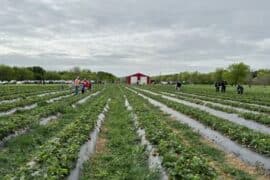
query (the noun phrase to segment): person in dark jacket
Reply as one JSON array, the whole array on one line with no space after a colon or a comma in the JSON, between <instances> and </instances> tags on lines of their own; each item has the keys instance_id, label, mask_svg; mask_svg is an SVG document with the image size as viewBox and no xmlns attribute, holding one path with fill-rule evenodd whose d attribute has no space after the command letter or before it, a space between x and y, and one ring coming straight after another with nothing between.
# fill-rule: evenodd
<instances>
[{"instance_id":1,"label":"person in dark jacket","mask_svg":"<svg viewBox=\"0 0 270 180\"><path fill-rule=\"evenodd\" d=\"M220 83L217 81L216 80L215 86L216 92L219 92L220 90Z\"/></svg>"},{"instance_id":2,"label":"person in dark jacket","mask_svg":"<svg viewBox=\"0 0 270 180\"><path fill-rule=\"evenodd\" d=\"M176 84L176 90L180 90L180 89L182 85L180 81L179 80Z\"/></svg>"},{"instance_id":3,"label":"person in dark jacket","mask_svg":"<svg viewBox=\"0 0 270 180\"><path fill-rule=\"evenodd\" d=\"M82 83L82 87L81 92L83 95L85 92L87 83L85 79L84 80Z\"/></svg>"},{"instance_id":4,"label":"person in dark jacket","mask_svg":"<svg viewBox=\"0 0 270 180\"><path fill-rule=\"evenodd\" d=\"M221 92L225 93L226 91L226 83L227 85L226 81L223 80L221 83Z\"/></svg>"},{"instance_id":5,"label":"person in dark jacket","mask_svg":"<svg viewBox=\"0 0 270 180\"><path fill-rule=\"evenodd\" d=\"M242 85L238 84L237 87L237 93L242 95L244 92L244 87Z\"/></svg>"}]
</instances>

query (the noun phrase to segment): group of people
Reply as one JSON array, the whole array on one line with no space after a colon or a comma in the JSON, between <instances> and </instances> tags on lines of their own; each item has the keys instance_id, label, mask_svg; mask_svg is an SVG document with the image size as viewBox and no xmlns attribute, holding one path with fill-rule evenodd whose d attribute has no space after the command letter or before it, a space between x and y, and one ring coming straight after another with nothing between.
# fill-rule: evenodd
<instances>
[{"instance_id":1,"label":"group of people","mask_svg":"<svg viewBox=\"0 0 270 180\"><path fill-rule=\"evenodd\" d=\"M223 80L221 81L217 81L215 84L216 92L220 92L225 93L226 91L227 82Z\"/></svg>"},{"instance_id":2,"label":"group of people","mask_svg":"<svg viewBox=\"0 0 270 180\"><path fill-rule=\"evenodd\" d=\"M224 93L226 92L226 90L227 82L223 80L224 81L217 81L215 84L215 86L216 92L220 92L220 91ZM239 94L243 94L244 92L244 87L242 85L238 84L236 87L237 93Z\"/></svg>"},{"instance_id":3,"label":"group of people","mask_svg":"<svg viewBox=\"0 0 270 180\"><path fill-rule=\"evenodd\" d=\"M75 89L74 93L76 94L74 95L78 95L80 90L83 95L87 89L91 90L92 89L92 85L91 82L86 80L87 79L82 80L81 81L79 76L75 79L74 83Z\"/></svg>"}]
</instances>

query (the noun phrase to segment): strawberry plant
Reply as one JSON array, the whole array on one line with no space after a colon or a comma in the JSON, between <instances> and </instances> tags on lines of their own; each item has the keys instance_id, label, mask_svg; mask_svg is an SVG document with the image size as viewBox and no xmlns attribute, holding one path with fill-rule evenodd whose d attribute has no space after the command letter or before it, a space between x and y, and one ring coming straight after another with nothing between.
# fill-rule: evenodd
<instances>
[{"instance_id":1,"label":"strawberry plant","mask_svg":"<svg viewBox=\"0 0 270 180\"><path fill-rule=\"evenodd\" d=\"M238 143L266 156L270 156L270 136L262 133L256 132L248 128L234 123L212 115L202 110L179 103L173 102L169 100L165 99L158 95L154 95L143 91L140 91L141 93L146 95L165 104L170 107L199 121L207 126L211 127L212 129L220 132L231 138L233 140L238 142Z\"/></svg>"}]
</instances>

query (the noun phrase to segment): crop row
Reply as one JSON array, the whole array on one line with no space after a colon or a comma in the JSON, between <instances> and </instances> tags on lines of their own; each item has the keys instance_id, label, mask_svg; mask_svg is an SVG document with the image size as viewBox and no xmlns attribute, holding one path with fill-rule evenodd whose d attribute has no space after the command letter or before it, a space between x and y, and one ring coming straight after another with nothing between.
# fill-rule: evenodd
<instances>
[{"instance_id":1,"label":"crop row","mask_svg":"<svg viewBox=\"0 0 270 180\"><path fill-rule=\"evenodd\" d=\"M90 132L95 126L98 115L102 110L106 103L108 98L108 93L105 93L105 95L100 97L87 108L76 117L71 123L66 126L58 133L52 138L47 141L42 145L38 149L33 155L30 161L26 164L20 167L18 171L15 172L15 174L11 174L4 176L7 178L13 177L18 178L37 179L62 179L66 177L70 172L70 171L75 165L81 145L87 141Z\"/></svg>"},{"instance_id":2,"label":"crop row","mask_svg":"<svg viewBox=\"0 0 270 180\"><path fill-rule=\"evenodd\" d=\"M39 102L37 103L45 102L45 101L59 96L63 96L69 94L69 92L65 91L62 92L54 94L49 94L43 97L38 96L28 97L30 98L21 99L17 101L12 103L4 104L0 105L0 112L4 112L12 109L17 107L21 107L36 103Z\"/></svg>"},{"instance_id":3,"label":"crop row","mask_svg":"<svg viewBox=\"0 0 270 180\"><path fill-rule=\"evenodd\" d=\"M193 107L188 106L180 103L173 102L169 100L165 99L158 95L153 95L145 92L139 91L143 94L147 95L147 96L152 98L165 104L170 107L199 121L205 125L210 127L214 130L216 130L224 134L230 138L231 139L259 153L263 154L267 156L270 156L270 139L269 135L253 131L246 127L239 125L218 117L212 115L206 112Z\"/></svg>"},{"instance_id":4,"label":"crop row","mask_svg":"<svg viewBox=\"0 0 270 180\"><path fill-rule=\"evenodd\" d=\"M198 154L194 148L186 146L183 142L181 137L174 133L166 124L160 113L156 113L149 108L148 106L135 96L133 96L128 93L128 98L131 105L134 111L138 118L139 126L145 129L147 138L153 145L157 147L158 152L163 158L163 166L168 170L169 176L173 179L212 179L216 177L217 173L215 169L211 166L206 158L202 154Z\"/></svg>"},{"instance_id":5,"label":"crop row","mask_svg":"<svg viewBox=\"0 0 270 180\"><path fill-rule=\"evenodd\" d=\"M240 102L246 103L250 103L263 105L270 106L270 98L269 94L265 92L265 93L254 91L252 93L252 89L246 89L244 96L239 96L236 92L236 87L229 87L227 92L225 93L219 94L221 93L216 93L214 89L214 86L184 86L182 89L183 92L199 95L204 95L209 97L225 99L236 100Z\"/></svg>"},{"instance_id":6,"label":"crop row","mask_svg":"<svg viewBox=\"0 0 270 180\"><path fill-rule=\"evenodd\" d=\"M193 102L199 104L204 104L215 109L220 110L231 113L235 113L242 117L246 119L253 120L258 121L256 122L262 123L268 125L270 124L270 119L269 115L263 113L270 113L270 108L261 107L252 105L250 104L246 104L230 101L211 98L204 96L194 96L190 94L184 94L180 92L175 92L174 90L170 89L171 90L163 91L164 92L168 92L173 94L182 99L185 99ZM223 105L227 105L233 107L238 107L243 109L247 109L251 111L263 112L261 113L262 114L256 113L257 114L250 112L240 112L237 110L232 109L234 108L226 108L218 106L208 103L204 103L201 101L207 101L217 103ZM145 88L156 92L160 92L161 91L156 88L150 87L152 88Z\"/></svg>"},{"instance_id":7,"label":"crop row","mask_svg":"<svg viewBox=\"0 0 270 180\"><path fill-rule=\"evenodd\" d=\"M222 104L231 106L236 107L247 109L251 111L255 111L259 112L266 113L270 114L270 107L264 107L257 105L243 103L235 101L229 101L225 99L217 99L209 97L201 96L197 96L195 97L191 95L187 94L183 94L179 93L181 95L188 96L186 97L191 97L197 99L206 100L204 101L209 101L217 103L221 103Z\"/></svg>"},{"instance_id":8,"label":"crop row","mask_svg":"<svg viewBox=\"0 0 270 180\"><path fill-rule=\"evenodd\" d=\"M194 103L206 106L210 108L225 112L229 113L233 113L238 115L238 116L246 119L247 120L253 120L259 123L261 123L270 126L270 116L266 114L260 113L245 112L241 111L229 106L227 107L223 107L221 103L221 106L213 104L211 102L198 99L198 98L188 96L177 94L169 94L171 93L167 94L167 95L179 98L180 99ZM155 90L153 91L159 93L159 91ZM218 102L213 102L216 103Z\"/></svg>"},{"instance_id":9,"label":"crop row","mask_svg":"<svg viewBox=\"0 0 270 180\"><path fill-rule=\"evenodd\" d=\"M99 102L100 96L95 96L88 101L84 104L79 106L79 108L71 108L67 111L62 114L57 121L53 121L49 123L44 126L36 126L32 129L28 133L14 138L10 141L8 141L4 149L0 151L0 178L3 179L6 175L6 179L19 170L19 168L31 164L31 162L37 153L43 150L42 145L46 144L60 133L64 129L74 122L77 119L81 118L81 115L86 113L90 109L94 109L98 110L97 105L98 100ZM34 179L29 176L25 176L26 179Z\"/></svg>"},{"instance_id":10,"label":"crop row","mask_svg":"<svg viewBox=\"0 0 270 180\"><path fill-rule=\"evenodd\" d=\"M50 138L53 137L60 131L68 124L72 122L82 111L81 110L77 112L75 109L70 109L72 110L62 115L56 121L52 121L44 126L38 126L32 127L31 131L29 131L25 134L15 137L5 143L5 146L1 149L0 154L0 179L4 179L4 176L8 174L12 174L18 170L20 166L27 164L27 163L35 151L45 142Z\"/></svg>"},{"instance_id":11,"label":"crop row","mask_svg":"<svg viewBox=\"0 0 270 180\"><path fill-rule=\"evenodd\" d=\"M203 104L211 108L222 111L226 112L231 113L237 114L238 116L243 118L247 120L252 120L265 125L270 126L270 116L266 114L262 114L249 112L242 112L232 108L227 107L223 107L209 103L207 103Z\"/></svg>"},{"instance_id":12,"label":"crop row","mask_svg":"<svg viewBox=\"0 0 270 180\"><path fill-rule=\"evenodd\" d=\"M163 149L163 153L159 152L162 156L167 153L169 158L169 164L176 166L179 158L186 153L191 153L195 156L203 159L210 166L210 170L213 167L217 177L222 179L230 177L233 179L252 179L249 173L244 169L240 169L233 164L227 159L227 155L222 151L214 147L205 141L200 135L200 134L194 131L187 125L180 123L167 115L160 111L160 109L151 104L146 100L139 96L134 95L133 93L127 92L129 95L129 101L133 103L133 108L135 109L137 116L141 111L145 112L139 118L140 121L151 121L149 122L141 122L140 125L144 128L144 124L147 123L151 131L146 131L146 133L150 133L149 138L153 138L152 142L156 142L158 149L159 147L167 149ZM182 153L171 154L170 156L170 152L175 152L167 148L171 148L173 147L184 148L189 149L186 151L179 151ZM180 179L188 178L187 177L183 177L186 172L184 172L189 170L184 168L180 166L181 167L175 167L179 172L177 173L181 174ZM176 173L171 170L169 172L174 173L171 175L172 179L178 179L173 175ZM167 144L168 139L164 142L164 136L170 138L170 140ZM165 163L166 158L163 158L163 163L166 168L166 161ZM160 144L159 143L165 143L165 147ZM134 106L137 102L137 108L134 108ZM257 176L257 172L251 175ZM144 117L149 114L146 120ZM162 139L160 141L155 139ZM190 174L193 171L190 170ZM201 179L202 177L199 175ZM151 126L149 125L154 124Z\"/></svg>"},{"instance_id":13,"label":"crop row","mask_svg":"<svg viewBox=\"0 0 270 180\"><path fill-rule=\"evenodd\" d=\"M36 125L34 124L38 123L41 118L45 117L59 113L63 113L71 108L71 105L78 101L79 100L89 95L90 94L86 94L81 96L73 96L64 100L58 101L60 102L51 103L49 104L45 102L40 106L39 107L27 112L18 113L14 115L6 117L0 117L0 139L1 139L8 135L13 133L18 130L27 126Z\"/></svg>"},{"instance_id":14,"label":"crop row","mask_svg":"<svg viewBox=\"0 0 270 180\"><path fill-rule=\"evenodd\" d=\"M185 96L194 97L198 99L209 101L211 101L224 104L229 105L236 107L244 108L255 111L261 112L265 112L270 113L270 106L269 108L259 105L268 105L264 103L262 103L264 99L258 101L260 102L258 103L252 99L248 101L241 101L241 97L243 97L238 95L233 95L233 97L229 97L231 96L226 94L220 94L222 95L215 93L213 94L211 91L205 91L205 93L195 93L191 90L190 92L188 87L186 90L185 86L182 90L181 88L181 92L176 92L178 93ZM148 86L150 87L145 87L145 88L154 90L152 89L163 91L172 93L176 93L175 88L171 86ZM208 95L207 92L209 93Z\"/></svg>"},{"instance_id":15,"label":"crop row","mask_svg":"<svg viewBox=\"0 0 270 180\"><path fill-rule=\"evenodd\" d=\"M61 86L57 85L58 86L44 85L31 85L27 86L0 86L1 91L0 94L0 100L13 99L22 97L35 95L48 92L63 90ZM64 86L64 89L67 89L67 86Z\"/></svg>"},{"instance_id":16,"label":"crop row","mask_svg":"<svg viewBox=\"0 0 270 180\"><path fill-rule=\"evenodd\" d=\"M108 113L97 144L96 154L89 160L84 164L82 176L80 179L148 179L158 179L157 175L149 171L147 164L147 156L143 147L139 145L139 140L137 136L130 116L124 105L124 100L122 94L119 93L119 89L114 88L111 92L113 98L110 104L110 110Z\"/></svg>"}]
</instances>

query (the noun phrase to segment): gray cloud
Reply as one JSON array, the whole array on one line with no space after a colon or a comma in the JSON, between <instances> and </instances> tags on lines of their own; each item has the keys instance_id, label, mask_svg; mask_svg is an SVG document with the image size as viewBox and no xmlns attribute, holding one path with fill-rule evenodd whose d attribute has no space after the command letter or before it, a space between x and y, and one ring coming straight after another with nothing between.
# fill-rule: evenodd
<instances>
[{"instance_id":1,"label":"gray cloud","mask_svg":"<svg viewBox=\"0 0 270 180\"><path fill-rule=\"evenodd\" d=\"M269 8L270 4L268 0L255 1L251 0L229 0L225 1L207 0L202 1L192 0L188 1L180 0L170 0L166 1L160 0L109 0L61 0L57 1L53 0L2 0L0 8L0 64L23 66L40 65L48 69L59 70L66 69L76 66L93 70L100 70L109 71L118 75L124 75L138 71L150 74L168 73L189 70L210 71L218 67L226 66L231 63L242 61L251 65L252 69L270 67L270 25L269 21L270 15Z\"/></svg>"}]
</instances>

